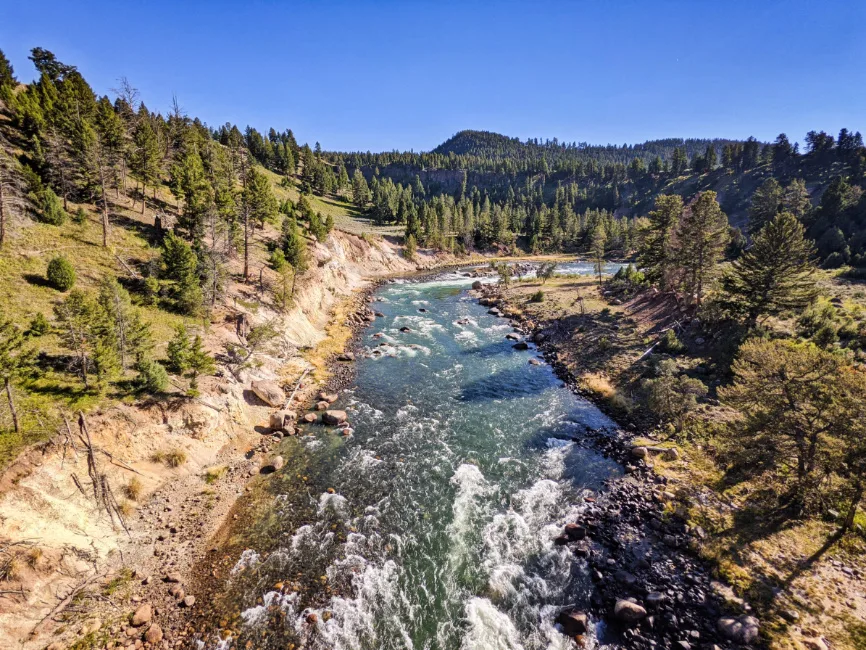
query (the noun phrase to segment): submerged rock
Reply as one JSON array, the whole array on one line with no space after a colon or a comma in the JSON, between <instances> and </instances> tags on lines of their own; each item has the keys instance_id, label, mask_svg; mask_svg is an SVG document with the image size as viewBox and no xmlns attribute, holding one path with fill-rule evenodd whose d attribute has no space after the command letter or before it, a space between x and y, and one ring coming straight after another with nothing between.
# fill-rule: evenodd
<instances>
[{"instance_id":1,"label":"submerged rock","mask_svg":"<svg viewBox=\"0 0 866 650\"><path fill-rule=\"evenodd\" d=\"M337 425L347 420L347 415L345 411L341 410L328 410L323 413L322 418L323 423L327 425Z\"/></svg>"},{"instance_id":2,"label":"submerged rock","mask_svg":"<svg viewBox=\"0 0 866 650\"><path fill-rule=\"evenodd\" d=\"M524 341L520 341L511 346L516 350L527 350L529 349L529 345Z\"/></svg>"},{"instance_id":3,"label":"submerged rock","mask_svg":"<svg viewBox=\"0 0 866 650\"><path fill-rule=\"evenodd\" d=\"M583 527L575 523L570 523L565 526L564 532L566 536L571 540L579 541L585 538L586 534L586 529Z\"/></svg>"}]
</instances>

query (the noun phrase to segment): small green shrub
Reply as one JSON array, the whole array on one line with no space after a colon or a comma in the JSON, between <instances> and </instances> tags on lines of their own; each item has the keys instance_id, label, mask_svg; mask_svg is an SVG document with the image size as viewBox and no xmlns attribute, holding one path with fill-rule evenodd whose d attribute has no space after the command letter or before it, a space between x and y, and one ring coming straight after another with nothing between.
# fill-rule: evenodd
<instances>
[{"instance_id":1,"label":"small green shrub","mask_svg":"<svg viewBox=\"0 0 866 650\"><path fill-rule=\"evenodd\" d=\"M544 301L544 294L542 290L538 290L538 291L532 294L530 298L530 302L535 303L540 303Z\"/></svg>"},{"instance_id":2,"label":"small green shrub","mask_svg":"<svg viewBox=\"0 0 866 650\"><path fill-rule=\"evenodd\" d=\"M74 286L76 277L74 269L69 261L61 256L57 256L50 261L47 268L46 278L50 285L56 289L63 292L67 291Z\"/></svg>"},{"instance_id":3,"label":"small green shrub","mask_svg":"<svg viewBox=\"0 0 866 650\"><path fill-rule=\"evenodd\" d=\"M149 393L154 394L164 392L168 385L168 374L165 368L159 363L150 359L146 359L139 363L137 368L139 373L136 382L141 389Z\"/></svg>"},{"instance_id":4,"label":"small green shrub","mask_svg":"<svg viewBox=\"0 0 866 650\"><path fill-rule=\"evenodd\" d=\"M160 283L158 279L152 276L150 276L144 279L144 302L149 306L157 306L160 289Z\"/></svg>"},{"instance_id":5,"label":"small green shrub","mask_svg":"<svg viewBox=\"0 0 866 650\"><path fill-rule=\"evenodd\" d=\"M50 187L44 187L40 192L38 196L38 200L39 210L36 216L40 222L58 226L63 224L66 219L66 214L63 209L61 201Z\"/></svg>"},{"instance_id":6,"label":"small green shrub","mask_svg":"<svg viewBox=\"0 0 866 650\"><path fill-rule=\"evenodd\" d=\"M143 483L136 477L132 477L123 490L126 497L133 500L138 501L143 492Z\"/></svg>"},{"instance_id":7,"label":"small green shrub","mask_svg":"<svg viewBox=\"0 0 866 650\"><path fill-rule=\"evenodd\" d=\"M50 323L44 314L39 311L30 322L27 334L34 337L38 337L47 334L50 330Z\"/></svg>"},{"instance_id":8,"label":"small green shrub","mask_svg":"<svg viewBox=\"0 0 866 650\"><path fill-rule=\"evenodd\" d=\"M72 218L73 222L77 224L84 224L87 220L87 214L83 207L79 207L73 215Z\"/></svg>"},{"instance_id":9,"label":"small green shrub","mask_svg":"<svg viewBox=\"0 0 866 650\"><path fill-rule=\"evenodd\" d=\"M280 272L287 263L285 255L282 249L275 249L271 254L270 259L270 263L274 270Z\"/></svg>"},{"instance_id":10,"label":"small green shrub","mask_svg":"<svg viewBox=\"0 0 866 650\"><path fill-rule=\"evenodd\" d=\"M172 449L165 453L165 462L167 466L174 468L180 467L182 465L187 461L187 455L183 450L177 449Z\"/></svg>"},{"instance_id":11,"label":"small green shrub","mask_svg":"<svg viewBox=\"0 0 866 650\"><path fill-rule=\"evenodd\" d=\"M669 329L664 334L659 345L660 350L672 354L677 354L682 352L685 348L684 344L679 339L673 329Z\"/></svg>"}]
</instances>

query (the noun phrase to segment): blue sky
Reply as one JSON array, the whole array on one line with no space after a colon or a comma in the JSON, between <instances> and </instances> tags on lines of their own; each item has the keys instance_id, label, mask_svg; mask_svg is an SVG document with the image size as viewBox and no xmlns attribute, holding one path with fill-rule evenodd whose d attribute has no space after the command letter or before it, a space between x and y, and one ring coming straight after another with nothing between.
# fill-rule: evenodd
<instances>
[{"instance_id":1,"label":"blue sky","mask_svg":"<svg viewBox=\"0 0 866 650\"><path fill-rule=\"evenodd\" d=\"M167 111L174 93L187 113L214 125L228 121L260 128L292 128L300 141L320 141L325 150L427 150L464 128L489 130L520 137L557 137L561 140L619 144L663 137L720 137L772 139L782 130L801 143L807 130L866 129L866 39L862 35L866 2L802 1L576 2L269 2L97 2L0 0L0 47L12 61L20 80L31 80L35 71L26 56L34 45L52 50L62 62L77 65L98 93L109 93L121 75L129 78L151 110Z\"/></svg>"}]
</instances>

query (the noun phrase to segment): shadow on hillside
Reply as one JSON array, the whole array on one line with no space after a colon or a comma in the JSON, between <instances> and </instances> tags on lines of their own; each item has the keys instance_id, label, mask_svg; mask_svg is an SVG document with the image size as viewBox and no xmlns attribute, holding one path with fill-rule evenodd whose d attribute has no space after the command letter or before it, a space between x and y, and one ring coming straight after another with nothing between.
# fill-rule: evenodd
<instances>
[{"instance_id":1,"label":"shadow on hillside","mask_svg":"<svg viewBox=\"0 0 866 650\"><path fill-rule=\"evenodd\" d=\"M35 274L26 273L22 275L25 281L34 286L49 288L54 289L53 285L43 276Z\"/></svg>"},{"instance_id":2,"label":"shadow on hillside","mask_svg":"<svg viewBox=\"0 0 866 650\"><path fill-rule=\"evenodd\" d=\"M122 214L112 213L111 218L112 225L119 226L136 234L153 244L158 244L158 235L157 230L153 224L149 224Z\"/></svg>"}]
</instances>

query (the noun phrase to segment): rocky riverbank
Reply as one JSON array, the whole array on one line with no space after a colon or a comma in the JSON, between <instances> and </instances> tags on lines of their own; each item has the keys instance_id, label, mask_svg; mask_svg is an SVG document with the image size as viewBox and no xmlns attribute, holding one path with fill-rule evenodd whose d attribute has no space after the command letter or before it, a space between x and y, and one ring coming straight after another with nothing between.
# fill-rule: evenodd
<instances>
[{"instance_id":1,"label":"rocky riverbank","mask_svg":"<svg viewBox=\"0 0 866 650\"><path fill-rule=\"evenodd\" d=\"M680 462L680 452L674 447L650 447L634 444L638 432L621 429L612 432L588 429L574 440L577 444L590 446L622 464L626 475L608 482L604 491L588 499L582 519L567 526L556 543L569 546L578 557L585 558L594 586L588 611L564 610L557 619L564 632L580 641L590 621L603 621L621 632L625 647L645 649L658 648L721 648L760 643L760 622L749 614L749 604L735 597L728 587L714 580L705 564L693 552L705 531L681 517L676 504L678 492L689 489L653 472L653 463L662 457L667 462ZM520 310L501 295L496 285L474 284L473 290L480 303L489 307L492 314L511 319L512 324L525 338L518 344L529 342L571 389L591 399L597 396L582 389L574 371L559 361L559 348L545 329L521 317ZM607 409L608 404L595 400L600 408Z\"/></svg>"}]
</instances>

